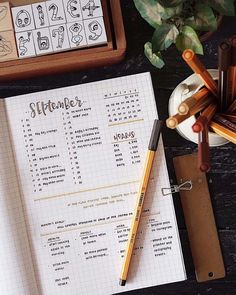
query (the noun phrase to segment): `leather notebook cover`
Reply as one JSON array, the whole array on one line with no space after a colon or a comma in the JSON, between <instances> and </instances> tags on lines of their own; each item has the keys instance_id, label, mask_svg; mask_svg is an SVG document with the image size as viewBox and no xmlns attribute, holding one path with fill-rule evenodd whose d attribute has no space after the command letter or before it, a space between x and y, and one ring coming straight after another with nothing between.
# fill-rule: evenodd
<instances>
[{"instance_id":1,"label":"leather notebook cover","mask_svg":"<svg viewBox=\"0 0 236 295\"><path fill-rule=\"evenodd\" d=\"M180 196L190 243L195 269L197 281L202 282L215 279L223 278L225 275L225 270L215 222L207 181L205 173L202 173L197 167L197 154L191 154L174 158L174 164L177 181L179 185L187 180L191 180L193 186L191 191L180 191Z\"/></svg>"}]
</instances>

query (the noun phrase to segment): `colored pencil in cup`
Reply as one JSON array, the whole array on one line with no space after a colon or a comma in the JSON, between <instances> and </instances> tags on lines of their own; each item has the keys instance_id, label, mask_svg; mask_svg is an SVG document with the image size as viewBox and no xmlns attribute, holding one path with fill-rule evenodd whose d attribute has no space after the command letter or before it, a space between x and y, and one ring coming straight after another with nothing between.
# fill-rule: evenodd
<instances>
[{"instance_id":1,"label":"colored pencil in cup","mask_svg":"<svg viewBox=\"0 0 236 295\"><path fill-rule=\"evenodd\" d=\"M199 132L198 137L198 163L199 169L203 172L208 172L210 169L210 156L208 134L208 129L207 124L203 130Z\"/></svg>"},{"instance_id":2,"label":"colored pencil in cup","mask_svg":"<svg viewBox=\"0 0 236 295\"><path fill-rule=\"evenodd\" d=\"M216 114L213 119L214 119L214 121L222 125L223 126L224 126L233 131L236 132L236 124L228 120L224 117L218 114Z\"/></svg>"},{"instance_id":3,"label":"colored pencil in cup","mask_svg":"<svg viewBox=\"0 0 236 295\"><path fill-rule=\"evenodd\" d=\"M216 83L211 76L205 67L198 58L196 54L190 49L185 49L182 55L183 58L193 71L200 77L204 84L213 94L213 95L218 96L217 84Z\"/></svg>"},{"instance_id":4,"label":"colored pencil in cup","mask_svg":"<svg viewBox=\"0 0 236 295\"><path fill-rule=\"evenodd\" d=\"M184 115L188 113L190 108L191 108L201 99L205 99L211 95L211 93L208 89L204 87L205 88L203 88L191 96L186 99L179 105L178 109L178 113L182 115Z\"/></svg>"},{"instance_id":5,"label":"colored pencil in cup","mask_svg":"<svg viewBox=\"0 0 236 295\"><path fill-rule=\"evenodd\" d=\"M216 111L217 107L216 103L211 103L206 109L202 111L201 115L197 118L196 122L193 124L192 129L193 131L197 133L202 132L214 115Z\"/></svg>"},{"instance_id":6,"label":"colored pencil in cup","mask_svg":"<svg viewBox=\"0 0 236 295\"><path fill-rule=\"evenodd\" d=\"M190 116L190 114L188 113L185 115L181 115L177 113L177 114L174 115L169 117L166 121L166 126L171 129L174 129L181 123L185 120L189 118Z\"/></svg>"},{"instance_id":7,"label":"colored pencil in cup","mask_svg":"<svg viewBox=\"0 0 236 295\"><path fill-rule=\"evenodd\" d=\"M211 94L210 96L204 99L201 99L197 101L193 107L189 108L189 109L188 113L184 115L180 115L179 113L175 115L170 117L166 120L166 124L168 128L175 129L177 126L179 124L190 117L190 116L194 115L199 112L206 107L213 101L214 101L214 98Z\"/></svg>"},{"instance_id":8,"label":"colored pencil in cup","mask_svg":"<svg viewBox=\"0 0 236 295\"><path fill-rule=\"evenodd\" d=\"M225 126L222 125L218 123L213 120L209 123L209 126L214 132L228 140L236 144L236 132L235 132L231 130Z\"/></svg>"},{"instance_id":9,"label":"colored pencil in cup","mask_svg":"<svg viewBox=\"0 0 236 295\"><path fill-rule=\"evenodd\" d=\"M222 114L219 114L224 117L228 120L234 123L236 123L236 114L230 113L224 114L226 113Z\"/></svg>"},{"instance_id":10,"label":"colored pencil in cup","mask_svg":"<svg viewBox=\"0 0 236 295\"><path fill-rule=\"evenodd\" d=\"M232 103L227 110L227 114L229 111L229 113L234 112L236 112L236 98Z\"/></svg>"}]
</instances>

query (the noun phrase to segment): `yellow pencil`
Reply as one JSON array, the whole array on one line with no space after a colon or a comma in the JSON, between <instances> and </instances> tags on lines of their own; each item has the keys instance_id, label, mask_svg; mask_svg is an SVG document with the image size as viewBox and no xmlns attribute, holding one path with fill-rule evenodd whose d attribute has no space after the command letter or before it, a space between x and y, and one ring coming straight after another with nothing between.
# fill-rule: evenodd
<instances>
[{"instance_id":1,"label":"yellow pencil","mask_svg":"<svg viewBox=\"0 0 236 295\"><path fill-rule=\"evenodd\" d=\"M126 283L130 262L131 262L132 254L136 236L141 216L144 199L148 184L150 174L154 158L157 148L162 124L162 120L154 120L154 123L148 149L144 166L142 178L140 184L139 191L137 196L137 200L133 216L126 249L119 284L123 287Z\"/></svg>"}]
</instances>

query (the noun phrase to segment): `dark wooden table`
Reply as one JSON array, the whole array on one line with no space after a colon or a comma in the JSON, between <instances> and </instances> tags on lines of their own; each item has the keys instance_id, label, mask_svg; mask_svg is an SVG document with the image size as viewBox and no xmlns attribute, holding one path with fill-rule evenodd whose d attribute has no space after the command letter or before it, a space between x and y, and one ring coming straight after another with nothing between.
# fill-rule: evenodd
<instances>
[{"instance_id":1,"label":"dark wooden table","mask_svg":"<svg viewBox=\"0 0 236 295\"><path fill-rule=\"evenodd\" d=\"M125 293L132 295L177 294L186 295L195 294L236 295L236 145L230 144L221 147L211 148L212 164L212 169L208 175L209 185L217 225L227 274L224 279L198 284L195 278L194 269L190 252L187 233L180 203L178 195L174 197L177 217L187 272L188 279L183 282L149 288ZM180 82L192 73L183 61L179 52L173 47L164 54L166 61L166 66L161 70L152 67L143 54L143 46L146 41L150 40L153 31L138 14L131 0L122 0L122 6L128 46L127 53L125 60L118 65L110 66L97 69L39 78L24 81L0 83L0 89L1 97L6 97L26 93L83 83L125 75L138 73L146 71L150 71L152 75L159 115L161 119L166 119L168 115L167 107L169 98L172 91L177 85ZM173 183L175 182L175 176L173 167L172 158L176 156L192 153L197 149L196 145L183 139L174 131L165 128L163 134L166 156L170 178ZM236 33L236 18L232 17L225 17L219 29L208 41L204 42L204 50L205 54L202 60L208 68L217 68L217 44L222 40Z\"/></svg>"}]
</instances>

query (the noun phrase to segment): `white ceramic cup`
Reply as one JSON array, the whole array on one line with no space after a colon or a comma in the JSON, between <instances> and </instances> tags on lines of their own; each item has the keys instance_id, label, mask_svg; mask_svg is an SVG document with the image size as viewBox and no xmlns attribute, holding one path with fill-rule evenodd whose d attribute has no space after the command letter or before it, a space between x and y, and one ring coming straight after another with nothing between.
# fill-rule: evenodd
<instances>
[{"instance_id":1,"label":"white ceramic cup","mask_svg":"<svg viewBox=\"0 0 236 295\"><path fill-rule=\"evenodd\" d=\"M178 111L178 107L182 101L191 96L204 86L202 81L197 74L193 74L180 83L173 91L169 100L169 116L175 115ZM176 127L176 131L184 138L193 142L197 144L198 142L198 134L192 131L192 126L196 120L196 116L192 116L185 120ZM220 146L228 143L228 140L213 132L209 132L209 146ZM214 80L218 79L218 69L211 69L207 71L210 73Z\"/></svg>"}]
</instances>

